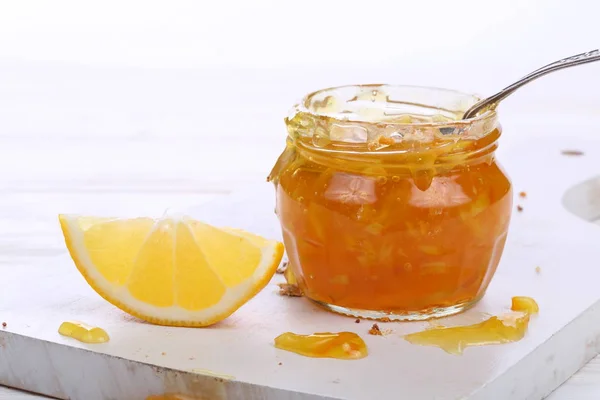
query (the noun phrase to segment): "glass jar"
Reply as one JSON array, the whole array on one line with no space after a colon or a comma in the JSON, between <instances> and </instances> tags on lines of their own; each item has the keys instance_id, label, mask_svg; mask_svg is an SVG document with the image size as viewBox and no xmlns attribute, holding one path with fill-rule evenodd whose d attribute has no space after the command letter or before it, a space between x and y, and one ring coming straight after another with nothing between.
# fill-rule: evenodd
<instances>
[{"instance_id":1,"label":"glass jar","mask_svg":"<svg viewBox=\"0 0 600 400\"><path fill-rule=\"evenodd\" d=\"M507 235L512 206L512 190L510 181L496 160L495 152L501 131L495 111L489 110L472 119L461 120L462 113L478 100L476 96L435 88L381 85L360 85L326 89L307 95L286 120L288 131L287 145L268 178L276 187L276 207L291 268L305 296L333 311L353 316L397 320L417 320L450 315L471 307L483 296L498 265Z\"/></svg>"}]
</instances>

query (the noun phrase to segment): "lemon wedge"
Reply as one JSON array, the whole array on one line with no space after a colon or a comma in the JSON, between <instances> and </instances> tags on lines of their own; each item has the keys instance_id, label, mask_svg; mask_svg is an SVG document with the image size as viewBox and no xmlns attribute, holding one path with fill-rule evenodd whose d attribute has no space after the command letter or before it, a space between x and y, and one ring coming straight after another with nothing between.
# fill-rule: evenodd
<instances>
[{"instance_id":1,"label":"lemon wedge","mask_svg":"<svg viewBox=\"0 0 600 400\"><path fill-rule=\"evenodd\" d=\"M225 319L264 288L274 274L282 258L284 249L282 243L264 238L238 229L220 229L187 217L142 218L128 219L90 217L71 215L58 215L67 248L76 266L91 287L102 297L125 312L155 324L175 326L207 326Z\"/></svg>"}]
</instances>

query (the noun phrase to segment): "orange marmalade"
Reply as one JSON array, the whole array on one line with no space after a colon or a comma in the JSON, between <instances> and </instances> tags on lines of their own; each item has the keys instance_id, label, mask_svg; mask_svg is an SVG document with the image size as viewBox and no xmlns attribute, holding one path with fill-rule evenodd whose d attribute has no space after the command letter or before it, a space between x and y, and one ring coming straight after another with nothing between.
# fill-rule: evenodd
<instances>
[{"instance_id":1,"label":"orange marmalade","mask_svg":"<svg viewBox=\"0 0 600 400\"><path fill-rule=\"evenodd\" d=\"M498 265L506 239L512 204L511 183L494 156L501 130L493 109L469 120L460 120L461 113L477 101L477 97L446 90L406 86L362 85L326 89L307 96L286 121L289 134L286 148L268 177L276 186L276 207L291 268L304 295L333 311L360 317L413 320L450 315L472 306L482 297Z\"/></svg>"}]
</instances>

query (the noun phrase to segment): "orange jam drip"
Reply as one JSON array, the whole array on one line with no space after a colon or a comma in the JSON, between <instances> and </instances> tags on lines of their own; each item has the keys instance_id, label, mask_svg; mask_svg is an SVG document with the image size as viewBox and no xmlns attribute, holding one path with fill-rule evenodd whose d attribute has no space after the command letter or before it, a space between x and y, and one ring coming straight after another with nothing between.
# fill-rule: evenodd
<instances>
[{"instance_id":1,"label":"orange jam drip","mask_svg":"<svg viewBox=\"0 0 600 400\"><path fill-rule=\"evenodd\" d=\"M58 333L64 336L70 337L84 343L95 344L109 342L109 335L101 328L88 325L84 323L73 321L66 321L61 324L58 330Z\"/></svg>"},{"instance_id":2,"label":"orange jam drip","mask_svg":"<svg viewBox=\"0 0 600 400\"><path fill-rule=\"evenodd\" d=\"M525 296L514 296L512 300L511 310L524 312L532 314L539 312L539 307L537 303L533 298Z\"/></svg>"},{"instance_id":3,"label":"orange jam drip","mask_svg":"<svg viewBox=\"0 0 600 400\"><path fill-rule=\"evenodd\" d=\"M522 339L526 333L529 321L529 313L513 312L500 317L494 316L480 323L465 326L449 327L438 327L404 336L404 339L413 344L438 347L450 354L460 355L466 347L508 343L518 341Z\"/></svg>"},{"instance_id":4,"label":"orange jam drip","mask_svg":"<svg viewBox=\"0 0 600 400\"><path fill-rule=\"evenodd\" d=\"M324 358L349 359L358 359L366 357L368 354L366 343L356 334L351 332L329 333L316 333L308 335L301 335L289 332L287 332L275 338L275 347L284 350L296 353L307 357Z\"/></svg>"},{"instance_id":5,"label":"orange jam drip","mask_svg":"<svg viewBox=\"0 0 600 400\"><path fill-rule=\"evenodd\" d=\"M301 137L289 140L288 146L277 162L269 178L276 185L277 209L292 270L304 295L320 302L349 308L397 313L418 313L450 306L472 304L483 295L497 267L504 247L512 206L512 185L494 158L494 150L501 131L497 129L482 138L452 141L441 139L422 145L411 142L388 145L384 153L370 152L363 148L351 152L328 145L318 148L309 139Z\"/></svg>"}]
</instances>

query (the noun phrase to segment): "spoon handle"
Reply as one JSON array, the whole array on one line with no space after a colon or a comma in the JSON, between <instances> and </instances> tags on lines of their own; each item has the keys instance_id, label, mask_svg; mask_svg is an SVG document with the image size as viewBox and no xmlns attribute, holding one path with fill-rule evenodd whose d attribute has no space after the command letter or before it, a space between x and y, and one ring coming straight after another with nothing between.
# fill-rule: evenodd
<instances>
[{"instance_id":1,"label":"spoon handle","mask_svg":"<svg viewBox=\"0 0 600 400\"><path fill-rule=\"evenodd\" d=\"M475 104L465 112L463 119L471 118L475 116L482 110L486 108L494 108L502 100L524 85L540 77L552 72L562 69L600 60L600 50L594 50L568 57L554 62L544 66L534 71L497 93L487 98L481 100Z\"/></svg>"}]
</instances>

